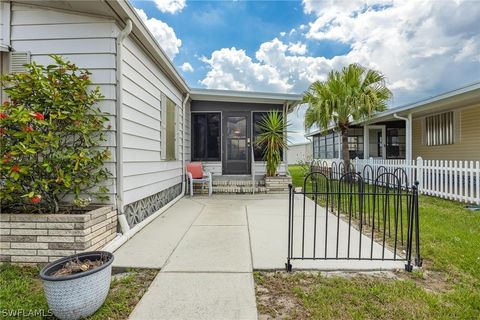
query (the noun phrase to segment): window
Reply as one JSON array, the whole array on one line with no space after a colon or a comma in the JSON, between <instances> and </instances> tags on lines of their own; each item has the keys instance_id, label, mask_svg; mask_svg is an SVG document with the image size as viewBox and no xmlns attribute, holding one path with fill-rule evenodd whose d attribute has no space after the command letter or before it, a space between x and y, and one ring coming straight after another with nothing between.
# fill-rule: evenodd
<instances>
[{"instance_id":1,"label":"window","mask_svg":"<svg viewBox=\"0 0 480 320\"><path fill-rule=\"evenodd\" d=\"M258 147L256 143L257 141L258 136L261 132L261 130L258 125L262 120L264 116L265 116L269 113L267 112L253 112L253 136L254 156L254 160L257 161L263 161L264 151L262 148ZM281 160L283 161L283 150L280 152L281 156Z\"/></svg>"},{"instance_id":2,"label":"window","mask_svg":"<svg viewBox=\"0 0 480 320\"><path fill-rule=\"evenodd\" d=\"M193 146L192 160L197 161L220 161L220 143L221 139L220 132L221 127L220 122L220 113L192 113L192 148Z\"/></svg>"},{"instance_id":3,"label":"window","mask_svg":"<svg viewBox=\"0 0 480 320\"><path fill-rule=\"evenodd\" d=\"M335 133L330 133L324 136L318 135L313 137L313 154L315 159L328 159L337 158L338 154L338 148L339 136Z\"/></svg>"},{"instance_id":4,"label":"window","mask_svg":"<svg viewBox=\"0 0 480 320\"><path fill-rule=\"evenodd\" d=\"M166 144L166 155L165 160L175 160L176 156L175 155L175 124L176 106L174 102L167 98L166 119L166 140L165 138Z\"/></svg>"},{"instance_id":5,"label":"window","mask_svg":"<svg viewBox=\"0 0 480 320\"><path fill-rule=\"evenodd\" d=\"M360 159L364 159L364 129L362 128L349 128L348 133L348 146L350 159L353 159L357 157Z\"/></svg>"},{"instance_id":6,"label":"window","mask_svg":"<svg viewBox=\"0 0 480 320\"><path fill-rule=\"evenodd\" d=\"M406 133L405 128L386 128L386 158L391 159L405 159L406 142L405 133Z\"/></svg>"},{"instance_id":7,"label":"window","mask_svg":"<svg viewBox=\"0 0 480 320\"><path fill-rule=\"evenodd\" d=\"M454 144L454 112L445 112L447 113L436 114L438 115L429 116L425 118L425 142L428 146L445 145Z\"/></svg>"},{"instance_id":8,"label":"window","mask_svg":"<svg viewBox=\"0 0 480 320\"><path fill-rule=\"evenodd\" d=\"M321 137L317 135L313 137L313 158L315 159L319 159L320 157L320 144L319 146L320 139Z\"/></svg>"}]
</instances>

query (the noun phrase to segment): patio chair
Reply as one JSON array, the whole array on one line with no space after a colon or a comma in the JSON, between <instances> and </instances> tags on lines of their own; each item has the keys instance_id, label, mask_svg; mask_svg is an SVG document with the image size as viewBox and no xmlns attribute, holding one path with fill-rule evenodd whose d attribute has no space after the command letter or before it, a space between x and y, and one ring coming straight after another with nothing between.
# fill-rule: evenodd
<instances>
[{"instance_id":1,"label":"patio chair","mask_svg":"<svg viewBox=\"0 0 480 320\"><path fill-rule=\"evenodd\" d=\"M200 162L192 162L188 164L186 169L188 176L190 191L190 197L194 196L193 195L193 183L202 183L202 192L206 182L208 185L208 193L210 197L212 193L212 176L210 172L203 172L202 163Z\"/></svg>"}]
</instances>

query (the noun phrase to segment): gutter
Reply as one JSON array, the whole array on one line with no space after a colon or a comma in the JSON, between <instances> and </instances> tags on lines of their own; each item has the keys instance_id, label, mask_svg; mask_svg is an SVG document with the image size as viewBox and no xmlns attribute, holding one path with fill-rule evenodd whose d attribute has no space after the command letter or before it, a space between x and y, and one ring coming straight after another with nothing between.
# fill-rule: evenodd
<instances>
[{"instance_id":1,"label":"gutter","mask_svg":"<svg viewBox=\"0 0 480 320\"><path fill-rule=\"evenodd\" d=\"M183 118L182 145L182 191L181 195L185 195L186 182L185 184L186 178L186 174L185 176L186 171L185 162L185 145L186 125L186 105L189 99L190 95L188 92L187 92L184 100L182 104L183 110Z\"/></svg>"},{"instance_id":2,"label":"gutter","mask_svg":"<svg viewBox=\"0 0 480 320\"><path fill-rule=\"evenodd\" d=\"M121 70L122 60L122 42L132 32L132 20L127 19L125 28L121 30L116 39L116 129L116 202L116 206L118 218L122 234L127 233L130 229L126 217L124 213L123 200L123 151L122 153L123 145L123 126L122 89L123 91L122 82L122 74Z\"/></svg>"}]
</instances>

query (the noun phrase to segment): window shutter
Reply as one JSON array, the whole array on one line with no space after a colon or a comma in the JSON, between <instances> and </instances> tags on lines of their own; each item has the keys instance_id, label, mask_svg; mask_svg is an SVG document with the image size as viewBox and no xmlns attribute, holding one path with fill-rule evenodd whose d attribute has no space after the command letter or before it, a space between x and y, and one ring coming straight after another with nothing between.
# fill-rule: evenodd
<instances>
[{"instance_id":1,"label":"window shutter","mask_svg":"<svg viewBox=\"0 0 480 320\"><path fill-rule=\"evenodd\" d=\"M182 148L181 127L182 129L181 120L181 112L180 107L176 104L175 111L175 159L177 160L181 160L181 156L180 151Z\"/></svg>"},{"instance_id":2,"label":"window shutter","mask_svg":"<svg viewBox=\"0 0 480 320\"><path fill-rule=\"evenodd\" d=\"M167 138L166 131L167 111L167 99L166 95L162 93L161 96L161 103L160 107L161 115L161 125L160 123L161 137L160 147L161 153L161 159L164 160L166 159L166 150Z\"/></svg>"},{"instance_id":3,"label":"window shutter","mask_svg":"<svg viewBox=\"0 0 480 320\"><path fill-rule=\"evenodd\" d=\"M30 52L20 52L16 51L10 53L10 73L21 73L26 71L25 64L29 64L31 59L30 54Z\"/></svg>"}]
</instances>

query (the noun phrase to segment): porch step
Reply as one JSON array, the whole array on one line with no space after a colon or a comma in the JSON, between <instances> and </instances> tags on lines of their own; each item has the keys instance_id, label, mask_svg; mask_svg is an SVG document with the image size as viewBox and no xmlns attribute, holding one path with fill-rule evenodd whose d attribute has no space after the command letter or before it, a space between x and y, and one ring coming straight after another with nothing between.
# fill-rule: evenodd
<instances>
[{"instance_id":1,"label":"porch step","mask_svg":"<svg viewBox=\"0 0 480 320\"><path fill-rule=\"evenodd\" d=\"M252 187L252 180L227 180L221 179L221 180L213 178L213 179L212 183L213 187L219 186L217 187L228 187L232 186L241 187ZM254 184L256 187L261 186L265 186L265 182L262 178L262 180L256 180L255 179Z\"/></svg>"},{"instance_id":2,"label":"porch step","mask_svg":"<svg viewBox=\"0 0 480 320\"><path fill-rule=\"evenodd\" d=\"M251 186L213 186L212 188L213 193L222 194L250 194L254 192L257 193L266 193L267 190L266 187L256 187L252 188Z\"/></svg>"},{"instance_id":3,"label":"porch step","mask_svg":"<svg viewBox=\"0 0 480 320\"><path fill-rule=\"evenodd\" d=\"M254 192L257 193L266 193L267 189L265 186L265 180L261 177L257 177L254 181L252 187L252 181L251 176L213 176L212 187L212 192L220 194L250 194ZM199 183L194 186L194 193L201 193L205 194L208 193L208 188L205 186L202 191L202 187Z\"/></svg>"}]
</instances>

